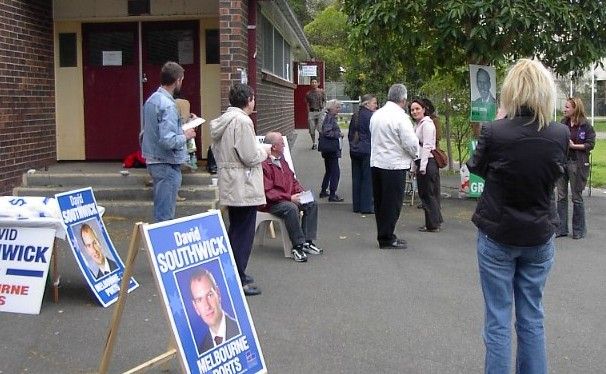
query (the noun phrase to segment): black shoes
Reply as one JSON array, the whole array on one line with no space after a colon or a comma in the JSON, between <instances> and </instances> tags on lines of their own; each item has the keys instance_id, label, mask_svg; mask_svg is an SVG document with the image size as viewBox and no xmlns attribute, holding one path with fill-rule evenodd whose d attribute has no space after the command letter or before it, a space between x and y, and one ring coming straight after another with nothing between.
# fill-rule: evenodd
<instances>
[{"instance_id":1,"label":"black shoes","mask_svg":"<svg viewBox=\"0 0 606 374\"><path fill-rule=\"evenodd\" d=\"M311 150L316 150L317 149L317 145L314 143L311 148Z\"/></svg>"},{"instance_id":2,"label":"black shoes","mask_svg":"<svg viewBox=\"0 0 606 374\"><path fill-rule=\"evenodd\" d=\"M405 240L401 239L396 239L391 243L384 245L379 245L380 249L406 249L407 247L407 243Z\"/></svg>"},{"instance_id":3,"label":"black shoes","mask_svg":"<svg viewBox=\"0 0 606 374\"><path fill-rule=\"evenodd\" d=\"M328 199L329 202L343 202L344 200L344 199L337 195L333 195L335 196L330 196Z\"/></svg>"},{"instance_id":4,"label":"black shoes","mask_svg":"<svg viewBox=\"0 0 606 374\"><path fill-rule=\"evenodd\" d=\"M425 226L422 226L418 228L418 231L423 232L436 233L440 231L440 230L439 226L438 228L430 229Z\"/></svg>"},{"instance_id":5,"label":"black shoes","mask_svg":"<svg viewBox=\"0 0 606 374\"><path fill-rule=\"evenodd\" d=\"M569 234L565 233L556 233L555 237L557 238L561 237L565 237Z\"/></svg>"},{"instance_id":6,"label":"black shoes","mask_svg":"<svg viewBox=\"0 0 606 374\"><path fill-rule=\"evenodd\" d=\"M261 290L257 287L253 285L249 284L247 284L242 286L243 291L246 296L252 296L259 295L261 294Z\"/></svg>"},{"instance_id":7,"label":"black shoes","mask_svg":"<svg viewBox=\"0 0 606 374\"><path fill-rule=\"evenodd\" d=\"M328 192L324 191L321 191L319 195L320 198L324 198L329 196Z\"/></svg>"},{"instance_id":8,"label":"black shoes","mask_svg":"<svg viewBox=\"0 0 606 374\"><path fill-rule=\"evenodd\" d=\"M241 279L242 283L246 285L246 284L250 284L254 283L254 278L250 276L245 274L243 278Z\"/></svg>"},{"instance_id":9,"label":"black shoes","mask_svg":"<svg viewBox=\"0 0 606 374\"><path fill-rule=\"evenodd\" d=\"M292 248L291 253L294 261L297 262L307 262L307 256L303 249L303 243Z\"/></svg>"}]
</instances>

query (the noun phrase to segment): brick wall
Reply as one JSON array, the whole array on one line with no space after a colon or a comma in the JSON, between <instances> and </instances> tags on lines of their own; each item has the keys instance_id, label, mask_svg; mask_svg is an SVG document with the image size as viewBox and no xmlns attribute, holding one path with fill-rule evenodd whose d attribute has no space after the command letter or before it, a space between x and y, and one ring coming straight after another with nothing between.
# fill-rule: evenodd
<instances>
[{"instance_id":1,"label":"brick wall","mask_svg":"<svg viewBox=\"0 0 606 374\"><path fill-rule=\"evenodd\" d=\"M22 173L31 168L39 168L56 161L55 109L54 89L52 11L52 0L2 0L0 4L0 195L10 195L13 187L20 185Z\"/></svg>"},{"instance_id":2,"label":"brick wall","mask_svg":"<svg viewBox=\"0 0 606 374\"><path fill-rule=\"evenodd\" d=\"M247 68L248 62L247 58L248 44L247 40L248 36L247 30L248 16L248 1L244 0L219 0L220 40L220 69L221 91L221 107L223 112L229 105L229 90L232 84L240 81L240 74L236 68Z\"/></svg>"},{"instance_id":3,"label":"brick wall","mask_svg":"<svg viewBox=\"0 0 606 374\"><path fill-rule=\"evenodd\" d=\"M240 74L236 68L248 68L248 0L219 0L219 6L221 34L220 38L221 72L221 107L223 111L229 106L228 93L232 84L240 81ZM294 85L280 78L262 73L261 69L262 53L262 32L261 27L257 27L256 32L257 54L256 58L257 66L256 105L256 133L262 135L270 131L279 131L285 135L292 135L294 128ZM257 7L257 26L260 22L260 11Z\"/></svg>"},{"instance_id":4,"label":"brick wall","mask_svg":"<svg viewBox=\"0 0 606 374\"><path fill-rule=\"evenodd\" d=\"M294 130L294 87L285 81L280 82L279 78L259 73L260 78L257 87L257 94L260 98L256 104L258 122L257 123L257 133L262 135L270 131L278 131L285 135L290 135Z\"/></svg>"}]
</instances>

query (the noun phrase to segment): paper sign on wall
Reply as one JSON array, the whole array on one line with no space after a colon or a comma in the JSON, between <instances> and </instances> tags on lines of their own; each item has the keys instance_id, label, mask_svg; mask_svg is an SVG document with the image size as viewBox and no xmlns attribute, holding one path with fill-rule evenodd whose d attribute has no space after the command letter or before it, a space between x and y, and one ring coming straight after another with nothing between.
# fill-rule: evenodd
<instances>
[{"instance_id":1,"label":"paper sign on wall","mask_svg":"<svg viewBox=\"0 0 606 374\"><path fill-rule=\"evenodd\" d=\"M103 66L122 66L122 51L102 51L102 62Z\"/></svg>"}]
</instances>

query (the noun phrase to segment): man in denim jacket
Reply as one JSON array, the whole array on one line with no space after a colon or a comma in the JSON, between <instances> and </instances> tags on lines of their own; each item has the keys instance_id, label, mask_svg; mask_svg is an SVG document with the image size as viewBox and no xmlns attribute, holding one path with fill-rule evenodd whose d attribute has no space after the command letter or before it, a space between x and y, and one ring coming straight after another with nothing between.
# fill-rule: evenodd
<instances>
[{"instance_id":1,"label":"man in denim jacket","mask_svg":"<svg viewBox=\"0 0 606 374\"><path fill-rule=\"evenodd\" d=\"M180 165L190 159L185 147L187 140L195 137L196 133L193 129L182 131L179 113L173 95L179 94L184 76L184 69L175 62L167 62L162 68L160 77L161 87L149 97L144 106L144 126L141 141L142 153L146 160L148 170L153 180L154 204L154 217L156 222L174 219L177 195L181 183L181 174Z\"/></svg>"}]
</instances>

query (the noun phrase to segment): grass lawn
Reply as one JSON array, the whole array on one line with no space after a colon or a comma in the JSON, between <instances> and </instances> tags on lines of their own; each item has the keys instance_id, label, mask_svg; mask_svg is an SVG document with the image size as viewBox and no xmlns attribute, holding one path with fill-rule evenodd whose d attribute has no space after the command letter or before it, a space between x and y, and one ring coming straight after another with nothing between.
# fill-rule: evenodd
<instances>
[{"instance_id":1,"label":"grass lawn","mask_svg":"<svg viewBox=\"0 0 606 374\"><path fill-rule=\"evenodd\" d=\"M606 187L606 140L602 139L603 140L597 140L593 151L592 152L592 168L591 185L594 187Z\"/></svg>"},{"instance_id":2,"label":"grass lawn","mask_svg":"<svg viewBox=\"0 0 606 374\"><path fill-rule=\"evenodd\" d=\"M594 123L594 127L595 131L602 132L606 132L606 120L596 120Z\"/></svg>"}]
</instances>

